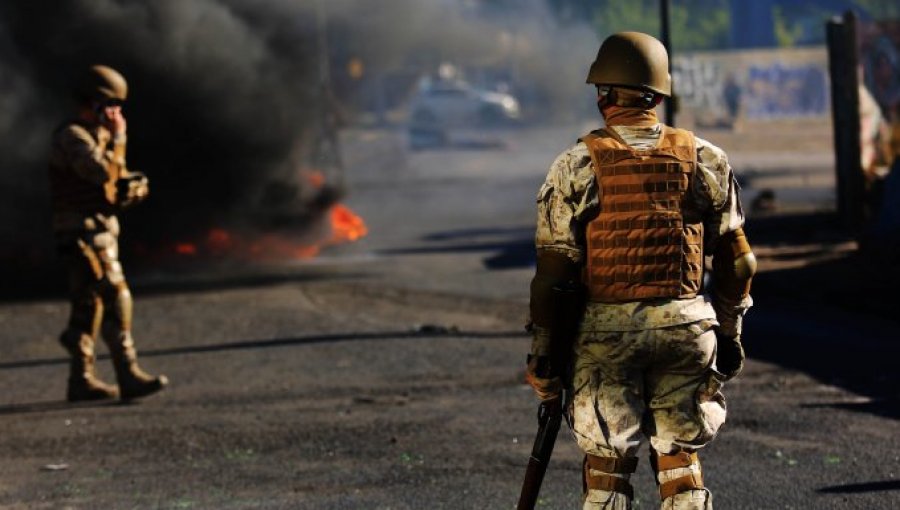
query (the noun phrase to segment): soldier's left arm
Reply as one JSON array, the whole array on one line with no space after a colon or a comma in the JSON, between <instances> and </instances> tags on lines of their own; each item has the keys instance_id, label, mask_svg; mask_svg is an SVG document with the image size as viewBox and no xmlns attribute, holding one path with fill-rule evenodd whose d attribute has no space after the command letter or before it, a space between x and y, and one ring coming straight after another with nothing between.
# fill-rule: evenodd
<instances>
[{"instance_id":1,"label":"soldier's left arm","mask_svg":"<svg viewBox=\"0 0 900 510\"><path fill-rule=\"evenodd\" d=\"M117 170L117 204L123 208L128 208L143 201L149 195L149 180L143 172L132 171L127 168L126 159L127 134L122 133L114 135L108 145L107 156L110 165L114 165Z\"/></svg>"},{"instance_id":2,"label":"soldier's left arm","mask_svg":"<svg viewBox=\"0 0 900 510\"><path fill-rule=\"evenodd\" d=\"M708 212L705 227L706 231L704 245L707 254L712 255L712 282L711 295L718 322L717 332L724 337L735 338L741 335L743 316L753 303L749 292L752 278L756 270L756 261L743 230L744 216L740 200L740 190L725 152L705 140L697 138L698 168L693 190L697 199Z\"/></svg>"}]
</instances>

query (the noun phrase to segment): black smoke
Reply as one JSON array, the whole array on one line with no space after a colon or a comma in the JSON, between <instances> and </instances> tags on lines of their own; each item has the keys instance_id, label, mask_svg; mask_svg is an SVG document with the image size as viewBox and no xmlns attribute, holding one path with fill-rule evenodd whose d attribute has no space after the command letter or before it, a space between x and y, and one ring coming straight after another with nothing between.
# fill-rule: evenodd
<instances>
[{"instance_id":1,"label":"black smoke","mask_svg":"<svg viewBox=\"0 0 900 510\"><path fill-rule=\"evenodd\" d=\"M141 245L145 250L196 237L212 227L255 229L287 228L303 231L342 190L339 164L327 150L338 121L353 122L350 93L363 93L385 84L372 78L390 74L415 77L446 61L486 69L501 69L549 108L541 114L548 119L566 116L587 92L581 77L596 46L596 36L583 26L559 26L543 0L489 1L429 0L151 0L5 0L0 3L0 233L0 273L25 274L40 272L53 258L46 163L51 131L75 113L71 83L91 64L102 63L120 70L129 81L130 93L125 111L129 127L128 167L145 172L152 182L149 201L125 215L124 247ZM356 82L347 77L345 63L353 57L365 61L366 76ZM301 175L304 168L325 171L326 187L311 187ZM330 87L322 88L322 70L329 70ZM401 98L408 90L388 91Z\"/></svg>"},{"instance_id":2,"label":"black smoke","mask_svg":"<svg viewBox=\"0 0 900 510\"><path fill-rule=\"evenodd\" d=\"M315 11L299 3L270 1L158 0L151 1L78 0L34 2L24 0L0 3L0 164L3 172L2 237L37 253L33 246L47 247L49 227L46 162L51 131L76 112L71 86L90 64L103 63L120 70L129 81L130 93L125 112L129 125L129 167L146 172L151 178L151 199L126 217L126 240L152 246L216 225L265 223L273 217L293 212L302 220L316 211L304 210L303 183L296 174L299 167L316 165L309 158L323 119L317 60ZM3 255L16 257L12 264L25 262L14 246L7 245Z\"/></svg>"}]
</instances>

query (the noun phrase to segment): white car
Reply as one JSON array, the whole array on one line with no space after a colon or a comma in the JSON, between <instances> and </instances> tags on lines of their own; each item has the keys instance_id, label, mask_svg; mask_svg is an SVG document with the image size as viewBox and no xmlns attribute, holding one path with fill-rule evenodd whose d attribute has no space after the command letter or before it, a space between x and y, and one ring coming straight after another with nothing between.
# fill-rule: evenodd
<instances>
[{"instance_id":1,"label":"white car","mask_svg":"<svg viewBox=\"0 0 900 510\"><path fill-rule=\"evenodd\" d=\"M455 79L450 80L426 78L422 80L409 106L409 127L412 146L436 145L446 143L451 130L458 129L509 126L517 123L521 117L520 107L516 98L507 93L480 90L461 80Z\"/></svg>"}]
</instances>

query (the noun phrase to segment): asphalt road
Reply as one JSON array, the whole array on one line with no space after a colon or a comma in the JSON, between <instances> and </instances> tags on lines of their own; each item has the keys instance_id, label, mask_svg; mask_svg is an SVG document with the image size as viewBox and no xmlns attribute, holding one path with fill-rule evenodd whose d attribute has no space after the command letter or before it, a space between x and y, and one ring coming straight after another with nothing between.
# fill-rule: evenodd
<instances>
[{"instance_id":1,"label":"asphalt road","mask_svg":"<svg viewBox=\"0 0 900 510\"><path fill-rule=\"evenodd\" d=\"M0 303L0 388L0 508L147 509L514 509L534 433L536 401L523 381L523 364L529 341L522 331L532 267L533 196L552 158L578 135L578 128L499 133L499 142L408 152L401 132L361 130L344 134L350 206L366 219L371 234L356 244L329 248L320 258L235 271L161 277L135 275L136 337L145 368L169 375L173 385L163 394L135 404L68 405L64 401L66 361L55 339L66 318L66 304L59 298ZM897 369L897 318L860 299L829 299L851 285L833 276L853 245L826 224L808 222L818 216L782 218L775 214L756 227L764 270L747 323L746 342L750 360L743 375L725 388L730 418L718 439L702 453L706 479L719 509L900 509L900 413ZM562 431L538 509L578 508L581 458L571 439ZM750 145L722 146L743 156L756 175L775 180L801 166L827 184L829 168L809 168L808 157L779 157L793 146L771 148L765 153ZM649 469L643 460L635 479L638 509L658 506ZM789 210L815 210L828 189L803 190L803 181L788 196L801 197ZM785 224L804 234L802 242L784 232ZM111 380L109 361L102 359L100 373Z\"/></svg>"}]
</instances>

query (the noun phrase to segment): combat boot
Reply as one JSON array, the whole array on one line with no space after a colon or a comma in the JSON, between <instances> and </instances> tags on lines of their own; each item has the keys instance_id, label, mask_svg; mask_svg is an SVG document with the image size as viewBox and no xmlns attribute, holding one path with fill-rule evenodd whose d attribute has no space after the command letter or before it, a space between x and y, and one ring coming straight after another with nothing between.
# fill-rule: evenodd
<instances>
[{"instance_id":1,"label":"combat boot","mask_svg":"<svg viewBox=\"0 0 900 510\"><path fill-rule=\"evenodd\" d=\"M119 392L117 387L104 382L95 375L95 356L93 346L94 342L90 335L66 332L60 337L60 341L71 355L70 368L67 391L67 400L71 402L110 399L118 397Z\"/></svg>"},{"instance_id":2,"label":"combat boot","mask_svg":"<svg viewBox=\"0 0 900 510\"><path fill-rule=\"evenodd\" d=\"M154 376L146 373L139 366L137 362L137 356L133 340L129 332L124 332L118 336L118 341L110 342L109 347L119 387L121 400L127 400L144 397L160 391L169 383L165 375Z\"/></svg>"}]
</instances>

